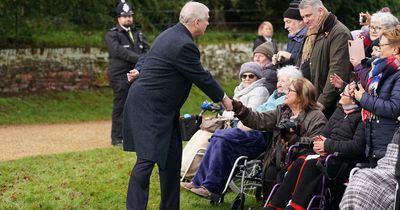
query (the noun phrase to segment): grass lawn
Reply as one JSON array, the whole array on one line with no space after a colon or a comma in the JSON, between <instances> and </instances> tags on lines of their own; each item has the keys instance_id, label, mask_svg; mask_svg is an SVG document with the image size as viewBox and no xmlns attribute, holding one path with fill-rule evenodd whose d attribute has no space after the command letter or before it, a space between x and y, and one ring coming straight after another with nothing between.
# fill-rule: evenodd
<instances>
[{"instance_id":1,"label":"grass lawn","mask_svg":"<svg viewBox=\"0 0 400 210\"><path fill-rule=\"evenodd\" d=\"M111 147L113 148L98 149L89 151L31 157L13 161L0 162L0 209L124 209L126 192L130 173L136 158L134 153L123 152L121 147ZM225 198L225 202L219 205L211 205L208 201L182 189L181 192L181 210L189 209L196 210L210 209L221 210L229 209L231 201L235 198L235 193L229 192ZM150 197L148 207L149 210L158 209L160 198L158 175L158 170L154 169L151 179ZM257 205L254 199L247 197L246 202L246 208Z\"/></svg>"},{"instance_id":2,"label":"grass lawn","mask_svg":"<svg viewBox=\"0 0 400 210\"><path fill-rule=\"evenodd\" d=\"M121 147L111 147L97 150L52 155L29 157L17 160L0 162L0 209L124 209L126 192L130 173L136 158L134 154L123 152ZM94 90L84 90L65 92L52 92L19 96L0 97L0 125L51 123L102 120L111 119L112 95L111 88L106 87ZM182 189L181 194L181 209L222 209L229 209L231 202L236 195L232 193L228 193L223 204L219 205L212 205L206 200ZM194 87L187 101L182 109L181 114L188 113L195 114L199 113L201 102L208 99L198 88ZM158 209L160 197L158 175L158 170L154 170L151 179L151 188L148 209ZM221 83L229 95L233 95L233 89L238 80ZM248 198L245 204L255 206L255 201Z\"/></svg>"},{"instance_id":3,"label":"grass lawn","mask_svg":"<svg viewBox=\"0 0 400 210\"><path fill-rule=\"evenodd\" d=\"M85 121L106 120L111 119L112 103L112 91L110 87L103 87L98 89L86 90L81 90L62 92L49 92L25 95L5 97L0 97L0 125L23 124L52 123L61 123ZM211 100L194 85L189 97L181 110L182 115L185 113L196 114L200 112L200 106L202 101L207 100ZM229 95L233 95L233 90L238 80L233 81L220 82Z\"/></svg>"}]
</instances>

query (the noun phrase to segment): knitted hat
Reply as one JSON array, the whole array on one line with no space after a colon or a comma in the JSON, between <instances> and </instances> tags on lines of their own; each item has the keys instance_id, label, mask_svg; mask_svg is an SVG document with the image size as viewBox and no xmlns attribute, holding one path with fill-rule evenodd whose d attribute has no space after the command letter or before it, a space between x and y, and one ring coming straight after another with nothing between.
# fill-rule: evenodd
<instances>
[{"instance_id":1,"label":"knitted hat","mask_svg":"<svg viewBox=\"0 0 400 210\"><path fill-rule=\"evenodd\" d=\"M242 64L240 69L239 78L240 79L243 74L246 73L252 73L258 77L259 79L262 78L263 74L263 72L262 74L263 69L261 65L255 62L247 62L243 64Z\"/></svg>"},{"instance_id":2,"label":"knitted hat","mask_svg":"<svg viewBox=\"0 0 400 210\"><path fill-rule=\"evenodd\" d=\"M299 11L299 7L300 1L298 0L294 0L289 4L289 8L284 12L283 16L284 18L288 18L298 20L302 20L302 18Z\"/></svg>"},{"instance_id":3,"label":"knitted hat","mask_svg":"<svg viewBox=\"0 0 400 210\"><path fill-rule=\"evenodd\" d=\"M274 51L273 47L271 43L265 42L267 43L264 43L260 45L255 49L254 48L253 55L256 53L261 53L263 54L271 60L274 53Z\"/></svg>"}]
</instances>

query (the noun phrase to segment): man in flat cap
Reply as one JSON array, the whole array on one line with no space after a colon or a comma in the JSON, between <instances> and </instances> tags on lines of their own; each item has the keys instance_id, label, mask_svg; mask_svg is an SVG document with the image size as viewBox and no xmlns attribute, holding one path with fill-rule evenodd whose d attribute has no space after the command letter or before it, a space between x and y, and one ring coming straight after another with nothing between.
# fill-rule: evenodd
<instances>
[{"instance_id":1,"label":"man in flat cap","mask_svg":"<svg viewBox=\"0 0 400 210\"><path fill-rule=\"evenodd\" d=\"M148 51L149 45L145 37L141 31L137 29L133 23L133 19L132 15L134 14L131 7L123 0L117 5L116 11L118 24L107 32L105 38L105 43L109 53L108 79L113 90L114 99L113 97L112 125L111 136L111 145L117 145L122 144L122 117L124 105L126 100L129 87L127 80L127 74L130 74L130 79L134 80L138 76L139 72L134 68L140 56Z\"/></svg>"}]
</instances>

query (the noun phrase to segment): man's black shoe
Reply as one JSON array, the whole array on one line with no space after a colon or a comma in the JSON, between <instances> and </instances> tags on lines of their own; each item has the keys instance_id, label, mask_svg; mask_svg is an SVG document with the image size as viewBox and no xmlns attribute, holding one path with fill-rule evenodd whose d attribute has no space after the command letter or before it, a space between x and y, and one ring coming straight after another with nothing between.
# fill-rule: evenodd
<instances>
[{"instance_id":1,"label":"man's black shoe","mask_svg":"<svg viewBox=\"0 0 400 210\"><path fill-rule=\"evenodd\" d=\"M120 145L124 142L123 141L122 139L117 139L119 140L112 140L111 144L114 146Z\"/></svg>"}]
</instances>

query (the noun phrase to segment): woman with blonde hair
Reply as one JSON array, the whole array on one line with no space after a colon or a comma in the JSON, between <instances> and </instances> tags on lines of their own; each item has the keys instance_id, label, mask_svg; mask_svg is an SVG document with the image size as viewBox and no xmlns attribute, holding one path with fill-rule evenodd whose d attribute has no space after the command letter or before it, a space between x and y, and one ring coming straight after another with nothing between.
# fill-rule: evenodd
<instances>
[{"instance_id":1,"label":"woman with blonde hair","mask_svg":"<svg viewBox=\"0 0 400 210\"><path fill-rule=\"evenodd\" d=\"M271 43L272 47L273 45L274 52L273 52L274 54L278 52L277 46L276 42L272 39L273 35L273 26L270 21L265 21L261 23L258 28L258 36L254 42L253 45L253 51L260 45L264 43Z\"/></svg>"}]
</instances>

